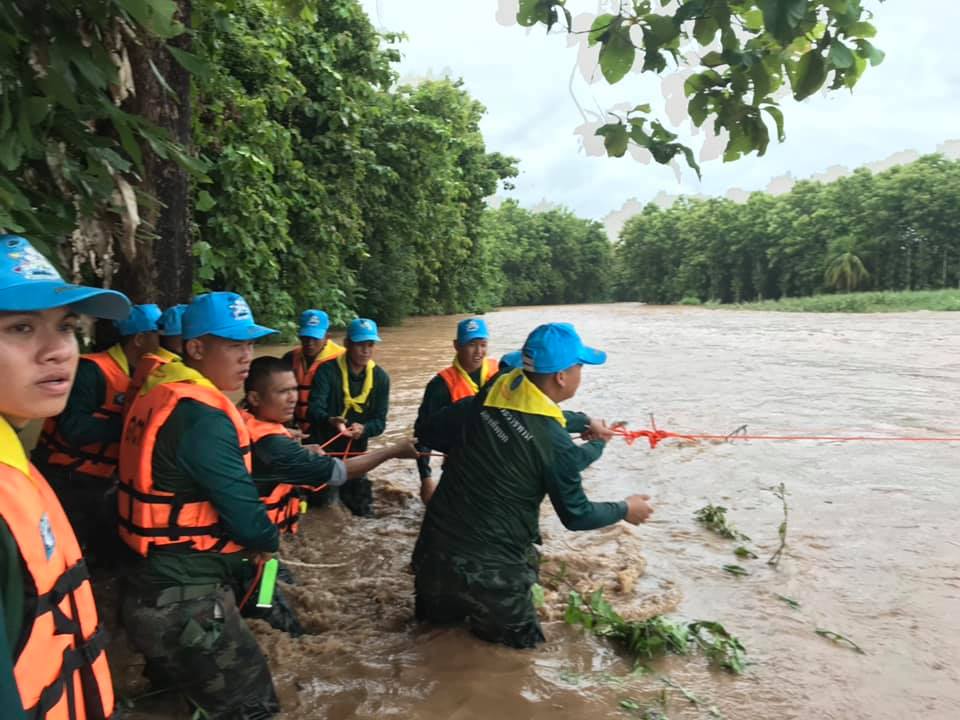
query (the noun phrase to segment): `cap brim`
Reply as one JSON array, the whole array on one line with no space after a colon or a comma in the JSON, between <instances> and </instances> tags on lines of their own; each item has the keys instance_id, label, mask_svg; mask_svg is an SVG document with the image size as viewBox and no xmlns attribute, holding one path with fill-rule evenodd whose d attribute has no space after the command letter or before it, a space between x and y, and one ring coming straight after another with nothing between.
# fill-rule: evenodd
<instances>
[{"instance_id":1,"label":"cap brim","mask_svg":"<svg viewBox=\"0 0 960 720\"><path fill-rule=\"evenodd\" d=\"M202 334L207 334L226 339L238 341L250 341L259 339L278 332L277 330L253 324L217 330L213 330Z\"/></svg>"},{"instance_id":2,"label":"cap brim","mask_svg":"<svg viewBox=\"0 0 960 720\"><path fill-rule=\"evenodd\" d=\"M598 365L605 363L607 356L605 352L590 347L584 346L581 350L578 356L578 361L583 364Z\"/></svg>"},{"instance_id":3,"label":"cap brim","mask_svg":"<svg viewBox=\"0 0 960 720\"><path fill-rule=\"evenodd\" d=\"M322 340L326 337L329 327L321 327L318 326L312 327L301 328L297 337L305 337Z\"/></svg>"},{"instance_id":4,"label":"cap brim","mask_svg":"<svg viewBox=\"0 0 960 720\"><path fill-rule=\"evenodd\" d=\"M381 338L376 334L366 334L347 338L352 342L381 342Z\"/></svg>"},{"instance_id":5,"label":"cap brim","mask_svg":"<svg viewBox=\"0 0 960 720\"><path fill-rule=\"evenodd\" d=\"M27 283L22 283L0 290L0 311L11 312L21 311L32 312L68 306L79 313L93 317L111 320L123 320L128 317L132 304L124 294L114 290L76 285L55 281L36 281Z\"/></svg>"}]
</instances>

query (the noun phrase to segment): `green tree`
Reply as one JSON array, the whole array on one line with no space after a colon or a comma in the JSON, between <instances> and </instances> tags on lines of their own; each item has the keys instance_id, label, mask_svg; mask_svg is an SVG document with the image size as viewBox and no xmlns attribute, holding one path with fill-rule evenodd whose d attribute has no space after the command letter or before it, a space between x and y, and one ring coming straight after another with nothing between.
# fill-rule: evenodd
<instances>
[{"instance_id":1,"label":"green tree","mask_svg":"<svg viewBox=\"0 0 960 720\"><path fill-rule=\"evenodd\" d=\"M870 275L861 257L856 239L849 236L845 236L832 241L830 248L830 254L824 274L825 280L830 287L848 292L861 288Z\"/></svg>"}]
</instances>

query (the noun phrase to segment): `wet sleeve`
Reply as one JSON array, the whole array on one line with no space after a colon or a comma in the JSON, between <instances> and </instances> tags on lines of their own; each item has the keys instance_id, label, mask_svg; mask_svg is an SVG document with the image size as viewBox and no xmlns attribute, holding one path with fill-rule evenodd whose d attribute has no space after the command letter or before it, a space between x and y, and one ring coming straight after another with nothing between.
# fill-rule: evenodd
<instances>
[{"instance_id":1,"label":"wet sleeve","mask_svg":"<svg viewBox=\"0 0 960 720\"><path fill-rule=\"evenodd\" d=\"M551 447L545 458L546 488L552 504L562 522L567 529L576 531L595 529L613 524L621 520L626 516L627 506L625 502L591 502L584 492L578 466L581 460L579 448L573 443L565 429L557 423L553 423L550 429Z\"/></svg>"},{"instance_id":2,"label":"wet sleeve","mask_svg":"<svg viewBox=\"0 0 960 720\"><path fill-rule=\"evenodd\" d=\"M452 403L446 383L438 374L430 381L426 387L414 427L414 434L419 441L417 445L418 452L430 453L431 447L421 440L422 432L426 425L427 419ZM421 479L431 476L430 459L429 454L418 457L417 464Z\"/></svg>"},{"instance_id":3,"label":"wet sleeve","mask_svg":"<svg viewBox=\"0 0 960 720\"><path fill-rule=\"evenodd\" d=\"M369 438L381 435L386 427L389 404L390 382L389 375L378 366L374 367L374 374L373 401L369 417L364 423L364 437Z\"/></svg>"},{"instance_id":4,"label":"wet sleeve","mask_svg":"<svg viewBox=\"0 0 960 720\"><path fill-rule=\"evenodd\" d=\"M179 470L204 489L210 501L216 509L227 535L238 544L255 551L275 551L278 546L278 531L267 515L254 483L247 470L234 426L223 412L188 400L180 403L176 411L181 413L181 406L187 405L193 416L186 419L177 452L177 463Z\"/></svg>"},{"instance_id":5,"label":"wet sleeve","mask_svg":"<svg viewBox=\"0 0 960 720\"><path fill-rule=\"evenodd\" d=\"M463 429L485 395L468 397L452 404L435 413L424 421L418 439L429 447L446 453L452 448L460 444L464 436Z\"/></svg>"},{"instance_id":6,"label":"wet sleeve","mask_svg":"<svg viewBox=\"0 0 960 720\"><path fill-rule=\"evenodd\" d=\"M585 413L572 411L563 411L564 418L566 419L566 429L569 434L579 434L585 432L589 424L590 418Z\"/></svg>"},{"instance_id":7,"label":"wet sleeve","mask_svg":"<svg viewBox=\"0 0 960 720\"><path fill-rule=\"evenodd\" d=\"M605 447L605 442L598 440L595 440L577 445L578 456L577 467L578 471L582 471L598 460L601 456Z\"/></svg>"},{"instance_id":8,"label":"wet sleeve","mask_svg":"<svg viewBox=\"0 0 960 720\"><path fill-rule=\"evenodd\" d=\"M328 418L337 414L332 401L332 379L334 375L330 370L331 365L336 370L336 364L331 361L321 366L315 373L308 400L307 419L310 424L328 426ZM339 379L339 371L336 371L336 378Z\"/></svg>"},{"instance_id":9,"label":"wet sleeve","mask_svg":"<svg viewBox=\"0 0 960 720\"><path fill-rule=\"evenodd\" d=\"M346 468L341 460L329 456L321 455L308 451L298 442L288 437L280 435L271 435L263 438L254 445L253 451L255 455L255 474L260 475L258 466L264 469L264 475L274 480L299 486L316 487L325 484L336 487L342 485L347 479Z\"/></svg>"},{"instance_id":10,"label":"wet sleeve","mask_svg":"<svg viewBox=\"0 0 960 720\"><path fill-rule=\"evenodd\" d=\"M81 360L78 366L77 375L65 408L58 421L57 428L66 441L77 447L95 443L107 443L119 441L122 430L122 420L121 416L96 417L95 413L103 406L106 394L106 381L96 364L87 360Z\"/></svg>"}]
</instances>

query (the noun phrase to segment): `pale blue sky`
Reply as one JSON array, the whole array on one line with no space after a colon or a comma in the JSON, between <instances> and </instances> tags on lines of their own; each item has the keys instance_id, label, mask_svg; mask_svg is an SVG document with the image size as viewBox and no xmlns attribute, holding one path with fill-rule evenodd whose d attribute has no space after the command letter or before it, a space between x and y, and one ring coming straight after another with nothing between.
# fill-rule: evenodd
<instances>
[{"instance_id":1,"label":"pale blue sky","mask_svg":"<svg viewBox=\"0 0 960 720\"><path fill-rule=\"evenodd\" d=\"M410 39L401 46L404 58L399 69L403 77L441 76L462 77L469 92L489 109L481 125L489 149L519 157L521 173L511 194L525 207L535 207L543 200L568 206L582 216L601 219L633 200L643 204L662 193L724 195L729 189L764 190L778 176L811 177L838 165L850 168L882 161L901 151L934 152L947 141L960 139L960 65L953 61L960 24L960 3L953 0L867 0L879 32L874 43L888 54L883 64L869 70L854 90L814 96L801 104L784 98L787 139L782 145L773 142L763 158L753 156L730 164L713 159L702 163L703 181L685 169L679 179L674 169L627 158L617 159L588 155L576 130L587 119L595 120L599 111L623 103L651 102L662 118L667 115L662 81L633 74L614 86L608 86L585 57L578 67L578 50L562 35L545 36L543 26L530 30L511 24L510 0L362 0L376 27L406 33ZM609 3L602 0L568 0L573 14L602 12ZM689 122L682 118L679 127L698 152L704 138L689 135ZM600 79L589 84L583 74ZM676 101L670 106L677 120Z\"/></svg>"}]
</instances>

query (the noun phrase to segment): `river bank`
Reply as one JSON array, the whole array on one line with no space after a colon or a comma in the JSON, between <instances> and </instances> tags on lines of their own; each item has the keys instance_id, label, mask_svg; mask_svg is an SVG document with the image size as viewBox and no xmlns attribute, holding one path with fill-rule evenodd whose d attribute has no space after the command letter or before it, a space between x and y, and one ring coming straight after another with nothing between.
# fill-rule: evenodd
<instances>
[{"instance_id":1,"label":"river bank","mask_svg":"<svg viewBox=\"0 0 960 720\"><path fill-rule=\"evenodd\" d=\"M783 312L859 313L885 313L919 311L960 311L960 289L915 291L840 293L735 304L707 303L703 307L714 309Z\"/></svg>"}]
</instances>

